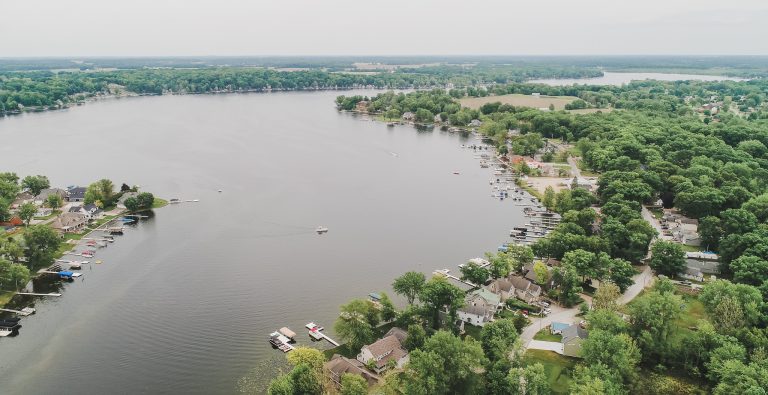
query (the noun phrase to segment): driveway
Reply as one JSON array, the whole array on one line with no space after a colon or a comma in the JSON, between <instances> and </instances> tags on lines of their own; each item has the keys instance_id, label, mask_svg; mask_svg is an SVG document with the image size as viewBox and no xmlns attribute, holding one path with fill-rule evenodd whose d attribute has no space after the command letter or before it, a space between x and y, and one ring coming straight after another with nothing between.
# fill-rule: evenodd
<instances>
[{"instance_id":1,"label":"driveway","mask_svg":"<svg viewBox=\"0 0 768 395\"><path fill-rule=\"evenodd\" d=\"M580 313L579 308L560 308L553 305L552 307L553 313L543 318L538 318L532 317L532 322L530 326L525 327L520 337L524 348L531 348L531 344L535 344L533 338L537 332L547 327L553 322L559 322L571 324L581 322L581 318L576 316ZM632 277L634 282L619 298L617 302L622 305L628 303L640 294L646 286L650 286L654 279L650 267L644 266L642 272Z\"/></svg>"},{"instance_id":2,"label":"driveway","mask_svg":"<svg viewBox=\"0 0 768 395\"><path fill-rule=\"evenodd\" d=\"M562 355L564 351L564 347L562 343L549 341L532 340L528 345L527 349L532 349L553 351L557 353Z\"/></svg>"},{"instance_id":3,"label":"driveway","mask_svg":"<svg viewBox=\"0 0 768 395\"><path fill-rule=\"evenodd\" d=\"M521 335L521 341L524 347L528 348L536 333L549 326L552 322L575 323L577 319L576 315L580 312L578 308L561 309L559 312L555 310L553 305L553 312L547 316L542 318L532 318L532 324L524 328L524 329Z\"/></svg>"}]
</instances>

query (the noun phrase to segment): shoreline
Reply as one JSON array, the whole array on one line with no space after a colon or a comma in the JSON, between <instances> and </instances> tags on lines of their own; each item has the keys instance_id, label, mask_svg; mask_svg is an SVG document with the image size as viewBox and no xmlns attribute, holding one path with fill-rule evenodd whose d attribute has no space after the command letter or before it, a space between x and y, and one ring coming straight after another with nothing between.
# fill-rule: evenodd
<instances>
[{"instance_id":1,"label":"shoreline","mask_svg":"<svg viewBox=\"0 0 768 395\"><path fill-rule=\"evenodd\" d=\"M156 198L152 206L153 207L132 212L126 209L121 209L96 221L97 225L93 228L87 227L88 230L84 233L73 234L69 239L66 235L62 235L62 240L59 248L54 255L54 260L51 265L55 264L57 260L61 259L72 251L78 246L80 241L91 235L92 233L103 230L101 228L109 224L119 217L129 213L141 213L164 207L169 204L168 200ZM6 308L14 299L19 291L10 291L0 290L0 308ZM30 281L41 278L45 274L38 271L46 269L46 266L36 271L31 271L31 276ZM65 251L63 247L68 247ZM30 284L26 284L25 287Z\"/></svg>"}]
</instances>

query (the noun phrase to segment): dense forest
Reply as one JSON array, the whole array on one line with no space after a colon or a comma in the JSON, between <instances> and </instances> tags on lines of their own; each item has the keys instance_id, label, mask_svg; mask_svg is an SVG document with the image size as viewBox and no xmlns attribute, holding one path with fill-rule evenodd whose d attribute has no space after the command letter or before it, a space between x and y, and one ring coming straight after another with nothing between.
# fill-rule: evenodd
<instances>
[{"instance_id":1,"label":"dense forest","mask_svg":"<svg viewBox=\"0 0 768 395\"><path fill-rule=\"evenodd\" d=\"M526 80L532 78L556 78L598 76L603 73L597 69L577 68L570 66L540 66L518 67L491 65L481 65L469 68L458 66L448 66L399 69L391 72L376 72L360 73L332 72L318 69L285 71L262 68L238 68L224 67L189 69L140 69L92 72L68 72L34 71L0 73L0 114L19 112L26 108L41 109L62 107L96 95L121 94L125 93L155 95L170 93L196 93L291 90L347 89L365 87L402 89L492 84Z\"/></svg>"},{"instance_id":2,"label":"dense forest","mask_svg":"<svg viewBox=\"0 0 768 395\"><path fill-rule=\"evenodd\" d=\"M539 92L552 95L572 95L581 92L582 101L573 104L574 108L600 107L669 106L662 94L680 97L681 89L697 89L684 85L669 92L650 91L634 97L641 90L621 87L549 87L541 85L518 83L540 78L580 78L602 76L603 70L626 69L652 71L685 71L755 77L768 75L768 61L760 57L723 58L719 57L697 58L654 57L642 60L622 57L373 57L360 59L344 57L254 57L172 58L98 58L77 60L63 59L0 59L0 114L63 107L97 95L132 94L198 93L286 90L347 89L369 87L393 89L458 88L450 93L456 98L460 95L479 96L493 94ZM749 95L754 87L747 84L747 92L732 91L733 96ZM356 68L361 62L366 64L366 68Z\"/></svg>"},{"instance_id":3,"label":"dense forest","mask_svg":"<svg viewBox=\"0 0 768 395\"><path fill-rule=\"evenodd\" d=\"M643 262L651 249L650 265L656 273L674 277L685 267L683 246L661 240L650 246L657 232L641 215L641 205L663 204L697 220L704 248L720 253L720 279L706 284L698 296L681 295L673 284L663 281L627 306L627 321L617 318L615 305L595 309L586 316L591 333L584 347L585 359L574 375L571 393L694 393L682 382L657 379L653 386L666 382L665 390L650 390L648 376L666 372L696 381L718 393L762 393L768 384L768 215L768 82L761 80L742 82L637 82L617 87L551 87L527 84L512 84L490 87L414 92L406 94L384 93L367 100L366 110L394 120L406 112L415 114L414 122L433 123L476 130L495 141L500 152L531 156L540 151L547 139L573 143L571 154L580 156L582 169L598 174L598 189L593 193L577 186L557 193L548 189L542 204L564 216L559 227L531 247L536 256L557 258L562 264L554 269L553 278L558 287L548 295L566 306L580 304L586 278L614 283L620 293L631 284L632 265ZM467 96L490 96L511 93L576 96L582 103L575 108L605 109L585 115L567 111L544 111L491 101L477 109L463 108L457 99ZM703 305L703 318L681 328L682 311L693 302ZM367 98L340 96L336 101L340 109L353 108ZM512 365L507 381L518 368ZM488 393L511 393L487 389ZM485 376L485 386L493 378Z\"/></svg>"}]
</instances>

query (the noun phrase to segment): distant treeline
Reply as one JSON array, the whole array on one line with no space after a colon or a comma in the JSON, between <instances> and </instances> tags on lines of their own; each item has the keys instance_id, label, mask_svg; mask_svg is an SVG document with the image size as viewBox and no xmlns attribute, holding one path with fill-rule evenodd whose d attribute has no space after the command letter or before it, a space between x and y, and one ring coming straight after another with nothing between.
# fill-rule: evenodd
<instances>
[{"instance_id":1,"label":"distant treeline","mask_svg":"<svg viewBox=\"0 0 768 395\"><path fill-rule=\"evenodd\" d=\"M261 68L146 69L93 72L66 72L36 71L0 73L0 113L11 113L20 111L27 107L39 108L60 107L95 95L125 93L146 94L232 92L245 91L288 90L350 89L360 87L370 87L398 89L493 84L517 81L533 78L568 78L601 75L598 69L581 69L572 67L538 66L534 65L526 67L498 66L480 66L468 68L456 66L428 67L370 74L358 73L339 73L316 70L283 71Z\"/></svg>"}]
</instances>

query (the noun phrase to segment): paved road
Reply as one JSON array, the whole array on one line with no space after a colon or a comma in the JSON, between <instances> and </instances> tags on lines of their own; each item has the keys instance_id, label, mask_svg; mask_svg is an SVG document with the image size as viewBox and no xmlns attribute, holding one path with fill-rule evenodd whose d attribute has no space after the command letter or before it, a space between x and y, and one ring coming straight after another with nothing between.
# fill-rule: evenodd
<instances>
[{"instance_id":1,"label":"paved road","mask_svg":"<svg viewBox=\"0 0 768 395\"><path fill-rule=\"evenodd\" d=\"M582 178L581 177L581 171L578 166L577 162L575 158L571 156L568 156L567 161L571 168L572 177Z\"/></svg>"}]
</instances>

